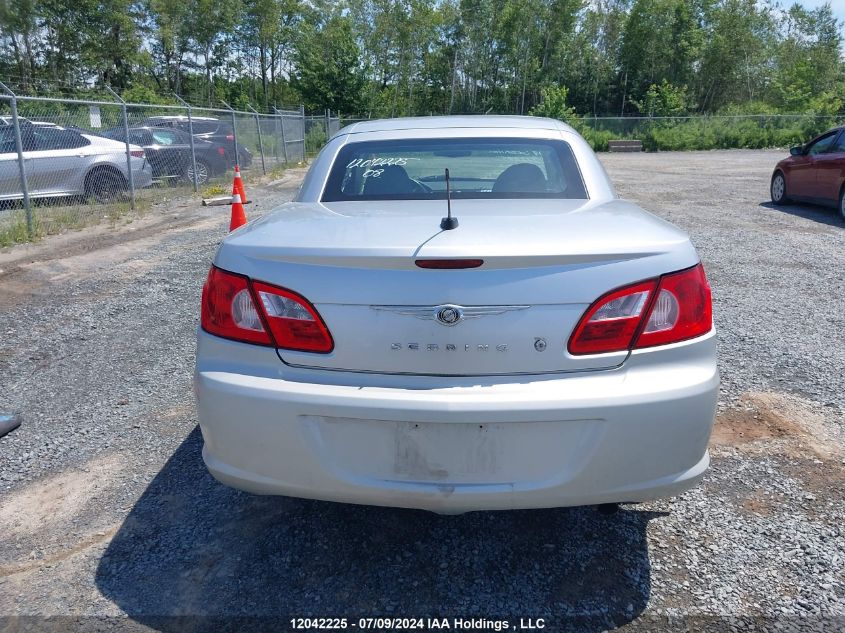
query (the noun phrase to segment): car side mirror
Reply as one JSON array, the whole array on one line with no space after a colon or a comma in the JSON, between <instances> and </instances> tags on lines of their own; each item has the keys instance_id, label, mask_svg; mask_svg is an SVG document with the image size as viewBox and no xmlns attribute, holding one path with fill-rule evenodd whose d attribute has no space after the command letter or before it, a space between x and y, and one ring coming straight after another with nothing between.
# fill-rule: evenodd
<instances>
[{"instance_id":1,"label":"car side mirror","mask_svg":"<svg viewBox=\"0 0 845 633\"><path fill-rule=\"evenodd\" d=\"M802 146L797 146L790 148L790 155L795 156L800 156L804 154L804 147Z\"/></svg>"}]
</instances>

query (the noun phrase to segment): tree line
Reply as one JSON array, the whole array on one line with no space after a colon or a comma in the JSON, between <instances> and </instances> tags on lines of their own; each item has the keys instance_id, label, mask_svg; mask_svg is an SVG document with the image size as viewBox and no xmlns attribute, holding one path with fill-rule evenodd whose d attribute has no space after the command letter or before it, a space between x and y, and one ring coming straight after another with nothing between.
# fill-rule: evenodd
<instances>
[{"instance_id":1,"label":"tree line","mask_svg":"<svg viewBox=\"0 0 845 633\"><path fill-rule=\"evenodd\" d=\"M304 103L308 109L369 117L462 113L536 113L554 116L659 116L704 113L840 113L845 93L840 26L828 4L813 10L758 0L337 0L0 0L0 76L24 94L72 94L81 87L106 84L134 102L170 101L174 92L196 104L217 105L223 99L236 107L248 104L265 110L276 104Z\"/></svg>"}]
</instances>

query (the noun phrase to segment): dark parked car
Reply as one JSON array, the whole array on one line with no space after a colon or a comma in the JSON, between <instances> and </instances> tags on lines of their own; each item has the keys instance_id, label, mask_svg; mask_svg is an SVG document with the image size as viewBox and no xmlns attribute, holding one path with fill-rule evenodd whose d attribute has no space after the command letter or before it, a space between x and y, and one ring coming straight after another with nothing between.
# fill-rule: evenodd
<instances>
[{"instance_id":1,"label":"dark parked car","mask_svg":"<svg viewBox=\"0 0 845 633\"><path fill-rule=\"evenodd\" d=\"M192 117L193 135L197 138L211 143L217 148L222 148L229 167L233 167L235 163L234 157L235 137L231 123L212 117ZM171 127L189 133L190 127L187 116L154 116L146 119L143 125L162 127ZM239 164L243 167L249 166L252 162L252 154L248 149L239 143L238 148Z\"/></svg>"},{"instance_id":2,"label":"dark parked car","mask_svg":"<svg viewBox=\"0 0 845 633\"><path fill-rule=\"evenodd\" d=\"M841 217L845 221L845 126L827 132L804 145L791 148L789 157L779 162L776 167L771 180L771 200L776 205L785 204L793 200L836 207Z\"/></svg>"},{"instance_id":3,"label":"dark parked car","mask_svg":"<svg viewBox=\"0 0 845 633\"><path fill-rule=\"evenodd\" d=\"M154 178L160 180L176 180L193 181L193 163L191 159L190 135L177 129L166 127L137 126L129 128L129 142L144 148L145 154L152 166ZM224 173L228 166L224 149L210 142L194 138L194 148L196 159L197 182L202 185L211 177ZM125 134L122 126L102 132L105 137L125 142Z\"/></svg>"}]
</instances>

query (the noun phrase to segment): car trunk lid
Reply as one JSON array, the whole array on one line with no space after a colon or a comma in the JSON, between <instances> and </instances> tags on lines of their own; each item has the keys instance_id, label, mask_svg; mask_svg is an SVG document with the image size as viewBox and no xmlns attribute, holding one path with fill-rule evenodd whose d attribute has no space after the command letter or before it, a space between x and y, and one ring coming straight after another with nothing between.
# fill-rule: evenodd
<instances>
[{"instance_id":1,"label":"car trunk lid","mask_svg":"<svg viewBox=\"0 0 845 633\"><path fill-rule=\"evenodd\" d=\"M222 244L215 263L222 268L295 291L311 301L325 321L336 343L330 355L280 350L280 358L287 364L335 370L438 375L533 374L611 368L623 363L627 352L575 357L566 352L568 338L588 306L605 292L623 285L696 264L697 258L685 233L624 201L548 200L493 201L464 199L453 205L461 226L449 232L438 228L444 205L435 201L394 202L292 203L235 233ZM472 269L435 270L419 268L418 260L480 258L484 264ZM514 215L514 203L526 212Z\"/></svg>"}]
</instances>

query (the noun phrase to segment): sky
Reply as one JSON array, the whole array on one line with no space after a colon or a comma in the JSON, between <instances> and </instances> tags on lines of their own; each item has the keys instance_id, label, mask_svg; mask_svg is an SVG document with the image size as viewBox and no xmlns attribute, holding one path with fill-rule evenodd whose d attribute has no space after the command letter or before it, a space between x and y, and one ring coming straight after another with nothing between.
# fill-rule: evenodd
<instances>
[{"instance_id":1,"label":"sky","mask_svg":"<svg viewBox=\"0 0 845 633\"><path fill-rule=\"evenodd\" d=\"M835 16L841 21L845 21L845 0L829 0ZM816 8L824 4L826 0L799 0L800 4L810 9ZM787 7L794 3L790 0L785 0L781 3Z\"/></svg>"}]
</instances>

